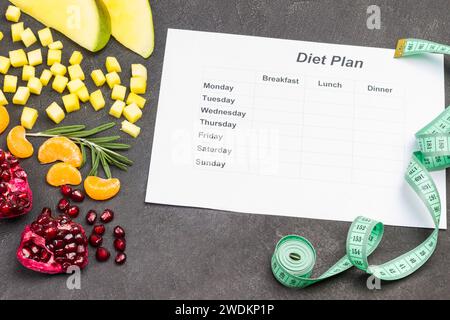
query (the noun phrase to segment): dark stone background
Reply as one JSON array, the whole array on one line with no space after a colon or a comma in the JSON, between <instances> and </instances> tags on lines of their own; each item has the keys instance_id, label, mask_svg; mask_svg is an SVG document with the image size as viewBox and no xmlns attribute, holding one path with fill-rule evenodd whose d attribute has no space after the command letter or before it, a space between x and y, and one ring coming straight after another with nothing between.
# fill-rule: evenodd
<instances>
[{"instance_id":1,"label":"dark stone background","mask_svg":"<svg viewBox=\"0 0 450 320\"><path fill-rule=\"evenodd\" d=\"M156 0L152 2L156 32L156 51L147 62L112 40L105 50L97 54L84 53L83 67L87 75L94 67L103 66L106 56L115 55L124 66L123 79L129 78L129 65L134 62L145 63L149 67L150 87L144 118L138 124L143 127L142 135L136 140L128 139L134 146L128 155L136 162L129 173L113 172L122 181L123 189L118 197L106 203L83 202L83 213L92 208L99 210L109 207L116 211L117 217L109 227L108 233L116 223L122 225L128 230L128 263L118 268L112 261L101 265L94 260L82 274L82 290L72 292L66 288L66 276L47 276L24 269L15 259L15 251L24 225L32 221L43 206L55 206L60 197L58 191L46 185L44 176L49 167L39 165L36 157L22 162L28 171L35 196L33 213L15 221L0 221L0 299L159 299L163 298L210 299L345 299L353 298L378 299L450 298L449 284L450 280L450 237L448 232L441 232L437 251L426 266L405 280L382 284L382 290L374 292L368 290L365 284L367 276L354 269L333 279L303 290L290 290L279 285L272 276L269 261L276 242L282 235L293 233L301 234L311 240L318 252L316 272L323 271L343 255L348 223L222 212L211 210L144 204L144 197L153 136L167 27L366 46L393 48L400 37L415 37L450 43L449 0L432 1L362 1L214 0ZM417 229L387 227L381 247L374 255L372 262L381 262L405 252L423 241L430 231ZM88 104L81 111L67 117L63 124L82 123L92 126L111 120L106 109L97 113ZM30 99L29 105L40 109L41 115L35 130L48 129L51 125L43 110L53 101L61 101L57 94L46 88L41 96ZM5 39L0 44L0 54L5 56L10 49L21 47L11 43L9 25L4 16L8 1L0 1L0 30L5 33ZM382 29L373 31L366 28L366 9L372 3L381 7ZM66 64L72 51L80 48L55 31L54 36L64 42L64 60ZM22 20L36 32L41 28L40 24L24 14ZM12 122L16 124L22 108L10 105ZM446 58L446 87L449 88L449 58ZM0 147L5 148L5 134L0 137ZM111 248L112 236L106 244ZM33 140L36 149L40 141ZM447 104L450 97L447 89Z\"/></svg>"}]
</instances>

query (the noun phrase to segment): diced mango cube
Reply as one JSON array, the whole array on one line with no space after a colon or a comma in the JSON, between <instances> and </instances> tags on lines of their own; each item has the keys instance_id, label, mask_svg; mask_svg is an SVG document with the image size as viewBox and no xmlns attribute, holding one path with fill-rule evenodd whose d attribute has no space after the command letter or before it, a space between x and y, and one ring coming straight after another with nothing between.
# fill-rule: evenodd
<instances>
[{"instance_id":1,"label":"diced mango cube","mask_svg":"<svg viewBox=\"0 0 450 320\"><path fill-rule=\"evenodd\" d=\"M121 80L120 77L117 72L111 72L113 73L108 73L106 76L106 81L108 84L111 90L115 85L121 84Z\"/></svg>"},{"instance_id":2,"label":"diced mango cube","mask_svg":"<svg viewBox=\"0 0 450 320\"><path fill-rule=\"evenodd\" d=\"M21 35L21 39L24 44L27 48L37 42L37 39L33 32L30 28L28 28L24 30Z\"/></svg>"},{"instance_id":3,"label":"diced mango cube","mask_svg":"<svg viewBox=\"0 0 450 320\"><path fill-rule=\"evenodd\" d=\"M67 77L59 75L56 75L54 80L52 84L52 88L59 93L63 93L69 81L69 80Z\"/></svg>"},{"instance_id":4,"label":"diced mango cube","mask_svg":"<svg viewBox=\"0 0 450 320\"><path fill-rule=\"evenodd\" d=\"M86 86L85 85L77 91L76 92L77 95L80 100L84 103L90 100L90 95Z\"/></svg>"},{"instance_id":5,"label":"diced mango cube","mask_svg":"<svg viewBox=\"0 0 450 320\"><path fill-rule=\"evenodd\" d=\"M146 80L148 79L147 70L147 69L144 65L140 64L132 64L132 77L141 77L145 79Z\"/></svg>"},{"instance_id":6,"label":"diced mango cube","mask_svg":"<svg viewBox=\"0 0 450 320\"><path fill-rule=\"evenodd\" d=\"M132 77L130 81L130 91L136 94L146 94L147 82L144 78L140 77Z\"/></svg>"},{"instance_id":7,"label":"diced mango cube","mask_svg":"<svg viewBox=\"0 0 450 320\"><path fill-rule=\"evenodd\" d=\"M47 61L47 65L50 66L51 66L56 63L61 63L62 57L62 52L61 50L57 50L49 49L48 52Z\"/></svg>"},{"instance_id":8,"label":"diced mango cube","mask_svg":"<svg viewBox=\"0 0 450 320\"><path fill-rule=\"evenodd\" d=\"M99 87L103 85L106 81L106 79L104 73L99 69L92 71L91 76L92 79L96 86Z\"/></svg>"},{"instance_id":9,"label":"diced mango cube","mask_svg":"<svg viewBox=\"0 0 450 320\"><path fill-rule=\"evenodd\" d=\"M14 67L23 67L23 66L28 64L28 61L27 56L24 50L22 49L17 49L19 50L14 50L9 52L9 56L11 64Z\"/></svg>"},{"instance_id":10,"label":"diced mango cube","mask_svg":"<svg viewBox=\"0 0 450 320\"><path fill-rule=\"evenodd\" d=\"M72 65L80 65L83 59L83 57L82 53L78 51L74 51L72 54L71 59L70 57L69 63Z\"/></svg>"},{"instance_id":11,"label":"diced mango cube","mask_svg":"<svg viewBox=\"0 0 450 320\"><path fill-rule=\"evenodd\" d=\"M126 120L125 119L122 123L121 131L122 131L126 133L135 138L137 138L139 135L141 130L140 127L136 126L136 125L131 123Z\"/></svg>"},{"instance_id":12,"label":"diced mango cube","mask_svg":"<svg viewBox=\"0 0 450 320\"><path fill-rule=\"evenodd\" d=\"M146 99L136 94L131 92L128 96L126 103L128 105L134 103L140 107L142 109L144 108L146 101Z\"/></svg>"},{"instance_id":13,"label":"diced mango cube","mask_svg":"<svg viewBox=\"0 0 450 320\"><path fill-rule=\"evenodd\" d=\"M115 85L113 88L111 98L114 100L119 100L124 101L125 99L127 89L125 86L119 85Z\"/></svg>"},{"instance_id":14,"label":"diced mango cube","mask_svg":"<svg viewBox=\"0 0 450 320\"><path fill-rule=\"evenodd\" d=\"M62 97L63 103L65 107L67 113L71 113L72 112L77 111L80 109L80 105L78 97L76 94L71 93Z\"/></svg>"},{"instance_id":15,"label":"diced mango cube","mask_svg":"<svg viewBox=\"0 0 450 320\"><path fill-rule=\"evenodd\" d=\"M17 42L22 40L21 36L24 30L24 24L23 22L19 22L11 25L11 32L12 40L13 42Z\"/></svg>"},{"instance_id":16,"label":"diced mango cube","mask_svg":"<svg viewBox=\"0 0 450 320\"><path fill-rule=\"evenodd\" d=\"M50 106L46 108L46 112L49 118L57 124L58 124L65 118L65 114L63 109L55 102L53 102Z\"/></svg>"},{"instance_id":17,"label":"diced mango cube","mask_svg":"<svg viewBox=\"0 0 450 320\"><path fill-rule=\"evenodd\" d=\"M67 85L67 87L70 93L75 93L84 86L84 82L79 79L74 79L76 80L69 81Z\"/></svg>"},{"instance_id":18,"label":"diced mango cube","mask_svg":"<svg viewBox=\"0 0 450 320\"><path fill-rule=\"evenodd\" d=\"M118 100L114 102L114 103L111 107L109 113L111 115L119 119L122 115L124 109L126 105L125 102Z\"/></svg>"},{"instance_id":19,"label":"diced mango cube","mask_svg":"<svg viewBox=\"0 0 450 320\"><path fill-rule=\"evenodd\" d=\"M56 50L62 50L63 48L64 47L62 42L60 41L55 41L57 42L53 42L48 45L49 49Z\"/></svg>"},{"instance_id":20,"label":"diced mango cube","mask_svg":"<svg viewBox=\"0 0 450 320\"><path fill-rule=\"evenodd\" d=\"M65 66L58 62L56 62L51 66L50 70L54 76L59 75L64 76L67 72L67 68Z\"/></svg>"},{"instance_id":21,"label":"diced mango cube","mask_svg":"<svg viewBox=\"0 0 450 320\"><path fill-rule=\"evenodd\" d=\"M35 77L35 67L29 65L25 65L22 70L22 81L27 81L33 77Z\"/></svg>"},{"instance_id":22,"label":"diced mango cube","mask_svg":"<svg viewBox=\"0 0 450 320\"><path fill-rule=\"evenodd\" d=\"M115 57L107 57L105 65L108 73L117 72L121 72L122 70L120 65L118 61Z\"/></svg>"},{"instance_id":23,"label":"diced mango cube","mask_svg":"<svg viewBox=\"0 0 450 320\"><path fill-rule=\"evenodd\" d=\"M19 8L12 5L9 5L8 7L5 15L7 20L13 22L18 22L20 18L21 14L21 10Z\"/></svg>"},{"instance_id":24,"label":"diced mango cube","mask_svg":"<svg viewBox=\"0 0 450 320\"><path fill-rule=\"evenodd\" d=\"M38 118L38 112L36 109L27 107L24 107L22 112L21 119L21 125L25 128L29 130L31 130L35 124Z\"/></svg>"},{"instance_id":25,"label":"diced mango cube","mask_svg":"<svg viewBox=\"0 0 450 320\"><path fill-rule=\"evenodd\" d=\"M45 47L46 47L52 43L53 43L53 38L52 33L50 28L45 28L38 31L38 36L42 46Z\"/></svg>"},{"instance_id":26,"label":"diced mango cube","mask_svg":"<svg viewBox=\"0 0 450 320\"><path fill-rule=\"evenodd\" d=\"M30 96L30 91L28 87L19 86L13 98L13 103L17 105L24 105L27 103Z\"/></svg>"},{"instance_id":27,"label":"diced mango cube","mask_svg":"<svg viewBox=\"0 0 450 320\"><path fill-rule=\"evenodd\" d=\"M41 83L45 86L47 86L51 79L53 75L51 71L47 69L44 69L41 74L40 79Z\"/></svg>"},{"instance_id":28,"label":"diced mango cube","mask_svg":"<svg viewBox=\"0 0 450 320\"><path fill-rule=\"evenodd\" d=\"M6 57L2 56L0 56L0 73L5 74L7 74L11 65L10 59Z\"/></svg>"},{"instance_id":29,"label":"diced mango cube","mask_svg":"<svg viewBox=\"0 0 450 320\"><path fill-rule=\"evenodd\" d=\"M8 104L9 104L9 103L4 94L2 90L0 90L0 106L4 106Z\"/></svg>"},{"instance_id":30,"label":"diced mango cube","mask_svg":"<svg viewBox=\"0 0 450 320\"><path fill-rule=\"evenodd\" d=\"M0 41L3 40L4 36L3 32L1 30L0 32Z\"/></svg>"},{"instance_id":31,"label":"diced mango cube","mask_svg":"<svg viewBox=\"0 0 450 320\"><path fill-rule=\"evenodd\" d=\"M129 105L124 108L123 113L124 116L129 122L134 123L139 120L142 116L142 112L140 108L135 104L134 103L130 105Z\"/></svg>"},{"instance_id":32,"label":"diced mango cube","mask_svg":"<svg viewBox=\"0 0 450 320\"><path fill-rule=\"evenodd\" d=\"M72 80L78 79L85 80L85 75L80 65L79 64L75 64L70 66L69 65L68 69L71 81Z\"/></svg>"},{"instance_id":33,"label":"diced mango cube","mask_svg":"<svg viewBox=\"0 0 450 320\"><path fill-rule=\"evenodd\" d=\"M27 53L29 66L30 65L32 66L36 66L42 64L43 61L41 49L37 49Z\"/></svg>"},{"instance_id":34,"label":"diced mango cube","mask_svg":"<svg viewBox=\"0 0 450 320\"><path fill-rule=\"evenodd\" d=\"M27 86L30 90L31 93L36 95L40 95L43 87L42 83L39 78L33 77L29 79Z\"/></svg>"},{"instance_id":35,"label":"diced mango cube","mask_svg":"<svg viewBox=\"0 0 450 320\"><path fill-rule=\"evenodd\" d=\"M17 87L18 77L11 75L5 75L4 80L3 91L6 93L15 93L17 89Z\"/></svg>"},{"instance_id":36,"label":"diced mango cube","mask_svg":"<svg viewBox=\"0 0 450 320\"><path fill-rule=\"evenodd\" d=\"M97 111L104 108L106 104L102 93L101 90L97 90L97 91L92 92L90 96L90 102L92 105L95 111Z\"/></svg>"}]
</instances>

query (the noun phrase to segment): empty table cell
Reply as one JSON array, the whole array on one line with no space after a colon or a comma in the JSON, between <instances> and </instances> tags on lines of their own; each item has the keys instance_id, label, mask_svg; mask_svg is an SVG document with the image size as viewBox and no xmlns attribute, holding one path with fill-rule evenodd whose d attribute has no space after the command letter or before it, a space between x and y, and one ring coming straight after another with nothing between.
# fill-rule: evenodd
<instances>
[{"instance_id":1,"label":"empty table cell","mask_svg":"<svg viewBox=\"0 0 450 320\"><path fill-rule=\"evenodd\" d=\"M317 138L328 139L342 140L351 141L353 138L353 130L350 128L335 128L337 129L328 128L305 126L302 132L303 137Z\"/></svg>"},{"instance_id":2,"label":"empty table cell","mask_svg":"<svg viewBox=\"0 0 450 320\"><path fill-rule=\"evenodd\" d=\"M393 97L379 96L369 95L355 94L355 106L368 106L378 108L394 110L402 110L404 103L402 98L397 97Z\"/></svg>"},{"instance_id":3,"label":"empty table cell","mask_svg":"<svg viewBox=\"0 0 450 320\"><path fill-rule=\"evenodd\" d=\"M354 108L353 104L349 104L345 105L341 104L337 104L322 102L314 102L310 101L304 105L304 112L310 114L324 115L331 116L344 116L353 117L354 113Z\"/></svg>"},{"instance_id":4,"label":"empty table cell","mask_svg":"<svg viewBox=\"0 0 450 320\"><path fill-rule=\"evenodd\" d=\"M317 102L323 102L339 104L348 104L353 105L354 101L354 96L353 92L340 91L334 90L309 89L305 92L306 96L306 100L305 103L309 103L310 101Z\"/></svg>"},{"instance_id":5,"label":"empty table cell","mask_svg":"<svg viewBox=\"0 0 450 320\"><path fill-rule=\"evenodd\" d=\"M304 116L304 123L303 121L304 126L320 127L325 129L328 128L332 129L339 128L348 129L352 128L353 124L353 117L344 117L316 115L306 114Z\"/></svg>"},{"instance_id":6,"label":"empty table cell","mask_svg":"<svg viewBox=\"0 0 450 320\"><path fill-rule=\"evenodd\" d=\"M276 123L281 125L286 124L296 125L300 125L302 121L302 114L297 112L293 112L288 114L284 113L286 112L267 110L256 107L253 113L253 120L258 123L259 121Z\"/></svg>"},{"instance_id":7,"label":"empty table cell","mask_svg":"<svg viewBox=\"0 0 450 320\"><path fill-rule=\"evenodd\" d=\"M405 116L404 112L400 109L395 109L379 108L368 106L357 106L355 109L355 114L356 120L361 119L375 120L379 120L389 122L398 123L403 122Z\"/></svg>"},{"instance_id":8,"label":"empty table cell","mask_svg":"<svg viewBox=\"0 0 450 320\"><path fill-rule=\"evenodd\" d=\"M403 135L397 134L392 134L380 132L376 132L364 131L354 130L354 141L356 142L367 143L387 145L396 146L402 146L404 142L404 138Z\"/></svg>"},{"instance_id":9,"label":"empty table cell","mask_svg":"<svg viewBox=\"0 0 450 320\"><path fill-rule=\"evenodd\" d=\"M355 142L354 145L354 157L371 157L382 160L393 160L400 161L403 159L404 151L403 146L377 145L373 145L369 143L365 143ZM377 150L375 154L373 150Z\"/></svg>"},{"instance_id":10,"label":"empty table cell","mask_svg":"<svg viewBox=\"0 0 450 320\"><path fill-rule=\"evenodd\" d=\"M353 169L360 169L372 171L376 171L385 173L389 173L398 174L404 171L405 166L403 162L403 158L396 160L391 160L379 159L375 157L377 155L372 155L371 157L367 157L355 156L353 159Z\"/></svg>"},{"instance_id":11,"label":"empty table cell","mask_svg":"<svg viewBox=\"0 0 450 320\"><path fill-rule=\"evenodd\" d=\"M301 178L306 179L318 181L348 183L351 181L351 168L343 167L342 168L336 167L330 167L319 165L309 165L305 164L301 166Z\"/></svg>"},{"instance_id":12,"label":"empty table cell","mask_svg":"<svg viewBox=\"0 0 450 320\"><path fill-rule=\"evenodd\" d=\"M254 105L258 108L271 110L283 112L302 112L303 108L303 99L289 99L279 98L263 97L255 96L253 102L254 100Z\"/></svg>"},{"instance_id":13,"label":"empty table cell","mask_svg":"<svg viewBox=\"0 0 450 320\"><path fill-rule=\"evenodd\" d=\"M304 94L304 88L298 85L293 85L285 86L287 85L269 84L255 84L254 91L255 96L264 97L280 98L285 99L298 100L302 98Z\"/></svg>"},{"instance_id":14,"label":"empty table cell","mask_svg":"<svg viewBox=\"0 0 450 320\"><path fill-rule=\"evenodd\" d=\"M327 140L323 139L309 138L304 137L302 147L303 153L310 152L316 153L331 154L347 155L351 155L353 150L353 145L352 141Z\"/></svg>"},{"instance_id":15,"label":"empty table cell","mask_svg":"<svg viewBox=\"0 0 450 320\"><path fill-rule=\"evenodd\" d=\"M344 155L334 154L328 153L330 154L314 153L308 153L304 152L302 156L302 164L309 164L321 166L327 166L332 167L330 166L345 167L352 167L352 154Z\"/></svg>"},{"instance_id":16,"label":"empty table cell","mask_svg":"<svg viewBox=\"0 0 450 320\"><path fill-rule=\"evenodd\" d=\"M367 186L374 187L378 186L379 187L385 188L387 187L392 188L392 187L398 179L395 174L387 172L381 172L376 170L358 169L352 169L352 182L356 184L366 185Z\"/></svg>"},{"instance_id":17,"label":"empty table cell","mask_svg":"<svg viewBox=\"0 0 450 320\"><path fill-rule=\"evenodd\" d=\"M378 132L390 134L403 134L403 124L398 124L390 122L374 120L358 119L354 124L354 130L366 131L373 132Z\"/></svg>"},{"instance_id":18,"label":"empty table cell","mask_svg":"<svg viewBox=\"0 0 450 320\"><path fill-rule=\"evenodd\" d=\"M203 79L206 79L218 81L236 81L238 78L240 83L248 83L252 84L254 82L255 76L254 72L250 70L236 69L230 68L208 67L203 69Z\"/></svg>"}]
</instances>

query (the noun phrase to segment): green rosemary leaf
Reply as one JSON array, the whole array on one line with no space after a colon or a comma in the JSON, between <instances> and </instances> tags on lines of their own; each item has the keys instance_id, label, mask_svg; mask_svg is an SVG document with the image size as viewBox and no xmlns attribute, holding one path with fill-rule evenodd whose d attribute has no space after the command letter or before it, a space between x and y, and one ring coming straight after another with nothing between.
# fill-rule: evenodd
<instances>
[{"instance_id":1,"label":"green rosemary leaf","mask_svg":"<svg viewBox=\"0 0 450 320\"><path fill-rule=\"evenodd\" d=\"M122 137L118 136L110 136L108 137L104 137L92 138L86 139L90 141L89 142L97 144L103 143L107 143L116 141L120 139Z\"/></svg>"},{"instance_id":2,"label":"green rosemary leaf","mask_svg":"<svg viewBox=\"0 0 450 320\"><path fill-rule=\"evenodd\" d=\"M106 176L109 179L113 178L112 177L111 173L110 168L105 158L101 152L99 155L100 157L102 166Z\"/></svg>"},{"instance_id":3,"label":"green rosemary leaf","mask_svg":"<svg viewBox=\"0 0 450 320\"><path fill-rule=\"evenodd\" d=\"M85 165L86 161L86 147L84 143L80 143L80 148L82 155L82 162L80 168L81 168Z\"/></svg>"},{"instance_id":4,"label":"green rosemary leaf","mask_svg":"<svg viewBox=\"0 0 450 320\"><path fill-rule=\"evenodd\" d=\"M94 166L96 159L96 152L95 148L91 148L91 155L92 167Z\"/></svg>"},{"instance_id":5,"label":"green rosemary leaf","mask_svg":"<svg viewBox=\"0 0 450 320\"><path fill-rule=\"evenodd\" d=\"M41 132L43 134L56 135L60 135L77 132L85 129L85 126L83 125L72 125L70 126L62 126L51 129Z\"/></svg>"},{"instance_id":6,"label":"green rosemary leaf","mask_svg":"<svg viewBox=\"0 0 450 320\"><path fill-rule=\"evenodd\" d=\"M116 160L110 156L106 153L103 154L103 155L110 165L112 165L123 171L128 171L128 166Z\"/></svg>"},{"instance_id":7,"label":"green rosemary leaf","mask_svg":"<svg viewBox=\"0 0 450 320\"><path fill-rule=\"evenodd\" d=\"M98 154L96 154L94 163L93 164L92 168L88 175L89 176L97 176L99 164L100 162L100 157L102 157ZM96 153L96 151L93 152Z\"/></svg>"},{"instance_id":8,"label":"green rosemary leaf","mask_svg":"<svg viewBox=\"0 0 450 320\"><path fill-rule=\"evenodd\" d=\"M121 162L129 166L133 164L133 161L132 161L126 157L118 153L108 149L104 148L102 148L103 151L108 154L112 157Z\"/></svg>"},{"instance_id":9,"label":"green rosemary leaf","mask_svg":"<svg viewBox=\"0 0 450 320\"><path fill-rule=\"evenodd\" d=\"M86 138L107 130L115 126L115 124L114 122L110 122L99 126L89 130L78 132L68 134L69 137L82 138Z\"/></svg>"},{"instance_id":10,"label":"green rosemary leaf","mask_svg":"<svg viewBox=\"0 0 450 320\"><path fill-rule=\"evenodd\" d=\"M112 150L127 150L131 148L131 146L127 144L119 143L98 143L101 147L106 148Z\"/></svg>"}]
</instances>

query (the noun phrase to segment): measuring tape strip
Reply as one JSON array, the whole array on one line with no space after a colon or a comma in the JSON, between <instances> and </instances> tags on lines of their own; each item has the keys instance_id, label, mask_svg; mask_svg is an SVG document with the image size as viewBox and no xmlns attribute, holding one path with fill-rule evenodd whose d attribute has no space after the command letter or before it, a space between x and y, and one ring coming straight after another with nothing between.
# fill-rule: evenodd
<instances>
[{"instance_id":1,"label":"measuring tape strip","mask_svg":"<svg viewBox=\"0 0 450 320\"><path fill-rule=\"evenodd\" d=\"M411 38L409 39L400 39L397 44L394 57L397 58L404 56L408 56L425 53L431 53L450 54L450 46L441 44L435 42L419 39L415 39Z\"/></svg>"},{"instance_id":2,"label":"measuring tape strip","mask_svg":"<svg viewBox=\"0 0 450 320\"><path fill-rule=\"evenodd\" d=\"M405 174L405 180L422 201L433 219L434 229L430 236L418 246L410 251L398 257L379 265L370 265L367 258L376 250L383 236L384 228L383 223L361 216L356 218L351 225L347 234L346 247L346 255L320 276L315 278L311 277L316 260L316 252L309 240L297 235L289 235L282 238L277 244L271 260L272 271L276 279L286 287L297 288L304 288L322 280L332 277L345 271L353 266L381 280L390 281L405 278L423 266L435 251L437 243L441 213L441 203L439 193L429 172L444 169L450 166L450 106L416 134L419 151L414 152ZM431 43L425 40L411 39L403 39L398 42L402 44L400 56L411 55L415 48L419 48L416 53L431 52L436 51L425 51L417 44L413 47L408 47L413 40L422 43ZM441 47L450 48L450 47L436 44L433 48L443 54Z\"/></svg>"}]
</instances>

